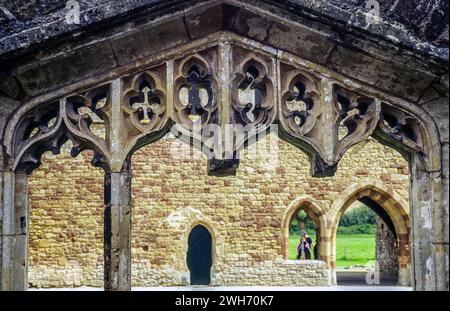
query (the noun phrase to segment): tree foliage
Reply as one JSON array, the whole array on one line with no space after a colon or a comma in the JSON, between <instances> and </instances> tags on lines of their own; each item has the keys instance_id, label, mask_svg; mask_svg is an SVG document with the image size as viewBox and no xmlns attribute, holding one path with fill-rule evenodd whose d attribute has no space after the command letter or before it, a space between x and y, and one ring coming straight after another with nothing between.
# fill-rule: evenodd
<instances>
[{"instance_id":1,"label":"tree foliage","mask_svg":"<svg viewBox=\"0 0 450 311\"><path fill-rule=\"evenodd\" d=\"M376 220L377 216L375 212L365 205L361 204L361 205L345 212L341 217L338 229L338 234L344 234L348 235L357 234L375 234L376 230ZM305 211L301 210L293 219L290 227L290 234L298 235L300 231L298 224L298 220L305 221L305 228L308 233L313 234L315 231L313 222L310 218Z\"/></svg>"},{"instance_id":2,"label":"tree foliage","mask_svg":"<svg viewBox=\"0 0 450 311\"><path fill-rule=\"evenodd\" d=\"M347 227L351 226L362 225L375 225L377 216L375 212L365 205L360 206L355 208L349 211L345 212L342 216L340 220L339 226Z\"/></svg>"}]
</instances>

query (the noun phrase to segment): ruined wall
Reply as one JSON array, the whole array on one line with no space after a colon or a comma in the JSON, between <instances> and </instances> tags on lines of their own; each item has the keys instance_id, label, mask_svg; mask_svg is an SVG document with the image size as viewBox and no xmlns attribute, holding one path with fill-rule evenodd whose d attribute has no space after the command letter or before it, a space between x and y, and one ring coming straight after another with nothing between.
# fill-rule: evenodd
<instances>
[{"instance_id":1,"label":"ruined wall","mask_svg":"<svg viewBox=\"0 0 450 311\"><path fill-rule=\"evenodd\" d=\"M185 259L190 229L198 223L204 224L212 233L214 245L213 285L327 285L329 278L325 263L320 261L302 262L284 260L282 222L288 206L299 196L308 195L315 199L325 210L329 209L335 199L349 186L369 179L381 181L408 201L409 185L407 163L398 153L371 139L354 147L345 155L334 178L311 178L308 157L295 147L272 137L279 145L279 153L272 152L270 158L249 159L245 154L236 177L207 177L204 155L188 159L180 159L170 151L181 143L168 137L137 152L133 158L132 269L134 286L182 285L190 283ZM29 281L31 286L103 286L102 171L90 167L88 153L74 160L68 156L68 146L59 157L45 156L43 164L30 179L30 230ZM272 161L278 153L278 163Z\"/></svg>"}]
</instances>

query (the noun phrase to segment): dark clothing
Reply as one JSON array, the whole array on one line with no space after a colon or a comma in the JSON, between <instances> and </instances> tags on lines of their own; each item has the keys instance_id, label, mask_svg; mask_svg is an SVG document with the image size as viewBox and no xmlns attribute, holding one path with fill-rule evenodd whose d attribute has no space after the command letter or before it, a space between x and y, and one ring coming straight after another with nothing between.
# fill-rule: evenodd
<instances>
[{"instance_id":1,"label":"dark clothing","mask_svg":"<svg viewBox=\"0 0 450 311\"><path fill-rule=\"evenodd\" d=\"M306 260L310 260L311 259L311 255L312 239L308 237L306 240L305 239L304 241L302 237L302 242L301 241L297 248L298 255L297 256L297 260L301 259L303 255Z\"/></svg>"}]
</instances>

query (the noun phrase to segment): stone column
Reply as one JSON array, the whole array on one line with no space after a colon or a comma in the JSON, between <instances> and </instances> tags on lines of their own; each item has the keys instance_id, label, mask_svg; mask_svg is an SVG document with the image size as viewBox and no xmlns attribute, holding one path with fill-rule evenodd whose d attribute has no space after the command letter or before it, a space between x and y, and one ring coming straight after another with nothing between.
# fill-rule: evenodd
<instances>
[{"instance_id":1,"label":"stone column","mask_svg":"<svg viewBox=\"0 0 450 311\"><path fill-rule=\"evenodd\" d=\"M443 144L442 151L442 155L443 159L442 164L442 196L443 210L442 220L444 223L443 234L442 247L443 265L442 270L443 269L445 275L443 287L446 291L449 291L449 240L450 236L449 229L449 187L450 189L449 180L449 146L448 142ZM447 130L448 133L448 127Z\"/></svg>"},{"instance_id":2,"label":"stone column","mask_svg":"<svg viewBox=\"0 0 450 311\"><path fill-rule=\"evenodd\" d=\"M447 74L442 77L440 81L436 81L426 92L418 103L433 119L439 130L438 138L435 133L432 138L439 139L440 150L441 172L435 171L429 174L429 178L433 185L432 191L435 193L433 200L434 204L433 215L434 222L432 227L435 234L433 238L433 244L435 248L435 261L433 263L436 268L436 289L445 291L449 291L449 189L449 111L448 107L449 97L449 76ZM431 260L430 263L425 269L431 268ZM433 147L437 147L437 142L435 142ZM438 159L432 158L436 161Z\"/></svg>"},{"instance_id":3,"label":"stone column","mask_svg":"<svg viewBox=\"0 0 450 311\"><path fill-rule=\"evenodd\" d=\"M441 216L444 208L442 200L442 181L440 172L428 172L424 170L418 158L414 156L411 162L411 189L410 193L411 197L412 233L413 267L413 286L415 290L425 291L445 290L445 260L444 256L445 252L441 246L443 241L443 224L445 221Z\"/></svg>"},{"instance_id":4,"label":"stone column","mask_svg":"<svg viewBox=\"0 0 450 311\"><path fill-rule=\"evenodd\" d=\"M19 291L23 291L27 289L27 270L28 266L27 262L28 244L28 176L25 174L16 174L12 172L5 172L3 175L3 189L2 232L2 251L1 286L2 291L10 290Z\"/></svg>"},{"instance_id":5,"label":"stone column","mask_svg":"<svg viewBox=\"0 0 450 311\"><path fill-rule=\"evenodd\" d=\"M2 258L3 250L2 252L3 238L3 233L2 229L3 227L2 223L3 219L3 205L4 207L3 200L3 187L4 177L3 168L0 172L0 289L1 291L2 277ZM2 160L2 156L0 151L0 160Z\"/></svg>"},{"instance_id":6,"label":"stone column","mask_svg":"<svg viewBox=\"0 0 450 311\"><path fill-rule=\"evenodd\" d=\"M104 230L104 287L106 291L127 291L131 290L131 178L131 173L130 169L126 169L121 172L114 172L105 174L104 203L105 201Z\"/></svg>"}]
</instances>

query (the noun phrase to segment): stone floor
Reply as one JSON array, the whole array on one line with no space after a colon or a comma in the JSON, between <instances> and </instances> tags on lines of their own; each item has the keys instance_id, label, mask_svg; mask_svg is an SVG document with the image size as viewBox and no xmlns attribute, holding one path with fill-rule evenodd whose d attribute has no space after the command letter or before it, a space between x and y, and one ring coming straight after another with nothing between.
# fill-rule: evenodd
<instances>
[{"instance_id":1,"label":"stone floor","mask_svg":"<svg viewBox=\"0 0 450 311\"><path fill-rule=\"evenodd\" d=\"M246 287L232 286L229 287L223 286L214 287L210 286L165 287L133 287L131 291L412 291L412 287L403 287L395 285L397 279L395 275L382 274L380 277L380 285L367 285L365 279L367 271L351 270L339 270L337 273L337 280L339 285L335 286L312 287L290 287L268 286L250 286ZM104 288L88 287L79 287L75 288L30 288L29 291L102 291Z\"/></svg>"}]
</instances>

